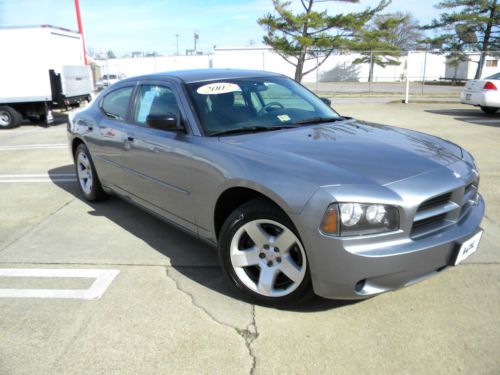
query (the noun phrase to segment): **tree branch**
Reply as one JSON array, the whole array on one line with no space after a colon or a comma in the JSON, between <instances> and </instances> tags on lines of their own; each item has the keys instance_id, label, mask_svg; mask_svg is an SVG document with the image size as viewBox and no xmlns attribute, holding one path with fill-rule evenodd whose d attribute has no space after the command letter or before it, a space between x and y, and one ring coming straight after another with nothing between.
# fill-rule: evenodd
<instances>
[{"instance_id":1,"label":"tree branch","mask_svg":"<svg viewBox=\"0 0 500 375\"><path fill-rule=\"evenodd\" d=\"M325 55L321 61L321 62L318 63L315 68L310 69L305 72L303 72L303 75L305 75L313 71L318 69L327 59L331 54L333 52L333 48L332 50L328 51Z\"/></svg>"},{"instance_id":2,"label":"tree branch","mask_svg":"<svg viewBox=\"0 0 500 375\"><path fill-rule=\"evenodd\" d=\"M277 50L274 51L287 62L292 65L296 67L297 65L297 63L293 63L295 62L289 60L287 56L288 55L286 55L282 53Z\"/></svg>"}]
</instances>

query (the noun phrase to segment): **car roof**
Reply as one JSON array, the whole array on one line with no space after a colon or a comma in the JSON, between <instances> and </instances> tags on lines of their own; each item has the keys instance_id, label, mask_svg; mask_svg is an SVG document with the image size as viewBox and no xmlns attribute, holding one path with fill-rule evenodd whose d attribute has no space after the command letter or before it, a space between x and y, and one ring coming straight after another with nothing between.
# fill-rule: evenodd
<instances>
[{"instance_id":1,"label":"car roof","mask_svg":"<svg viewBox=\"0 0 500 375\"><path fill-rule=\"evenodd\" d=\"M152 79L171 78L178 79L186 83L201 82L205 81L229 79L259 77L273 77L284 76L280 74L265 71L253 70L231 69L193 69L191 70L183 70L164 72L145 75L133 78L133 80L148 79Z\"/></svg>"}]
</instances>

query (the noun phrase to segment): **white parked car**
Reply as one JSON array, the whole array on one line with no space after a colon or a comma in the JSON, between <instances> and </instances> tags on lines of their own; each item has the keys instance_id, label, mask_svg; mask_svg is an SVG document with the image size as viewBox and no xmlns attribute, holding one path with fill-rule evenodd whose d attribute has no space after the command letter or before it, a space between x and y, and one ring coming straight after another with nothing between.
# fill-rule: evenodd
<instances>
[{"instance_id":1,"label":"white parked car","mask_svg":"<svg viewBox=\"0 0 500 375\"><path fill-rule=\"evenodd\" d=\"M461 93L461 103L479 106L483 112L491 114L497 112L500 108L500 72L485 78L477 80L471 80L467 82Z\"/></svg>"},{"instance_id":2,"label":"white parked car","mask_svg":"<svg viewBox=\"0 0 500 375\"><path fill-rule=\"evenodd\" d=\"M96 82L96 86L97 90L101 90L127 77L124 74L120 73L118 74L105 74Z\"/></svg>"}]
</instances>

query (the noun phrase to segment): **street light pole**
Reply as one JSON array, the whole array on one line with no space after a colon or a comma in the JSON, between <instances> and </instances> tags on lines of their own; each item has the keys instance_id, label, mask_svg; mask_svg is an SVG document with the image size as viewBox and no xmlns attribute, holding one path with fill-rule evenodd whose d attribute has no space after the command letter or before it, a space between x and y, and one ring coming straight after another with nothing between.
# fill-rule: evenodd
<instances>
[{"instance_id":1,"label":"street light pole","mask_svg":"<svg viewBox=\"0 0 500 375\"><path fill-rule=\"evenodd\" d=\"M179 34L175 34L176 40L176 55L179 56Z\"/></svg>"},{"instance_id":2,"label":"street light pole","mask_svg":"<svg viewBox=\"0 0 500 375\"><path fill-rule=\"evenodd\" d=\"M79 0L75 0L76 16L77 16L78 30L81 35L82 39L83 49L83 56L85 65L87 65L86 50L82 24L80 10L79 4Z\"/></svg>"}]
</instances>

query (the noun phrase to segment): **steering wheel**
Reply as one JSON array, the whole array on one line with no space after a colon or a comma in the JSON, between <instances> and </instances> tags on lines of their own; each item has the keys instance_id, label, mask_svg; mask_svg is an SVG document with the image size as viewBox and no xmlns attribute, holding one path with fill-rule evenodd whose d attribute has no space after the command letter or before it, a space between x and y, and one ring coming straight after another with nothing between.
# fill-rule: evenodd
<instances>
[{"instance_id":1,"label":"steering wheel","mask_svg":"<svg viewBox=\"0 0 500 375\"><path fill-rule=\"evenodd\" d=\"M277 102L271 102L267 104L258 111L257 116L262 116L264 113L269 112L271 112L268 110L272 107L279 107L280 109L284 109L284 107L281 103Z\"/></svg>"}]
</instances>

